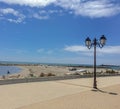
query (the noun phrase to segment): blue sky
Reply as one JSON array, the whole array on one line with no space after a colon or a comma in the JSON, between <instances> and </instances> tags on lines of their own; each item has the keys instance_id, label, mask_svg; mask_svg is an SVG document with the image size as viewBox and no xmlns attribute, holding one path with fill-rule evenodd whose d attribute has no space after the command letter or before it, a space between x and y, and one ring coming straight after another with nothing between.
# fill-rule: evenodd
<instances>
[{"instance_id":1,"label":"blue sky","mask_svg":"<svg viewBox=\"0 0 120 109\"><path fill-rule=\"evenodd\" d=\"M107 39L106 45L101 49L97 47L97 64L115 64L120 65L120 1L118 0L0 0L0 61L12 61L29 62L52 63L58 63L89 64L93 64L93 48L88 50L84 43L85 39L89 36L92 41L95 37L98 39L104 34Z\"/></svg>"}]
</instances>

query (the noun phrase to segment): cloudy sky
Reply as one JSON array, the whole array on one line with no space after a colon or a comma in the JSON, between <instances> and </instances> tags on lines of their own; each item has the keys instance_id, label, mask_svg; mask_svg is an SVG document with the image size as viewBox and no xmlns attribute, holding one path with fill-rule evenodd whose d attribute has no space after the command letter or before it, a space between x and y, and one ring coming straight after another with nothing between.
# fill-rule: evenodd
<instances>
[{"instance_id":1,"label":"cloudy sky","mask_svg":"<svg viewBox=\"0 0 120 109\"><path fill-rule=\"evenodd\" d=\"M107 39L106 45L101 49L97 46L97 64L120 64L120 5L120 0L0 0L0 61L11 61L30 62L51 63L86 64L93 64L93 46L89 51L85 45L85 41L86 37L90 37L92 41L96 37L99 42L99 38L104 34Z\"/></svg>"}]
</instances>

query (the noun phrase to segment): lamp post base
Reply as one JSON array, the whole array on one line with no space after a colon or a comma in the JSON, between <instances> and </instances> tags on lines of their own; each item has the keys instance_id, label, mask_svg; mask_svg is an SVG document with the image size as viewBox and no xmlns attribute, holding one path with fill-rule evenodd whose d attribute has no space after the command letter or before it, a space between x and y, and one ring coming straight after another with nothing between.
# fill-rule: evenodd
<instances>
[{"instance_id":1,"label":"lamp post base","mask_svg":"<svg viewBox=\"0 0 120 109\"><path fill-rule=\"evenodd\" d=\"M97 87L95 86L92 88L97 89Z\"/></svg>"},{"instance_id":2,"label":"lamp post base","mask_svg":"<svg viewBox=\"0 0 120 109\"><path fill-rule=\"evenodd\" d=\"M97 83L96 82L98 81L95 81L94 85L93 83L93 88L96 89L97 89Z\"/></svg>"}]
</instances>

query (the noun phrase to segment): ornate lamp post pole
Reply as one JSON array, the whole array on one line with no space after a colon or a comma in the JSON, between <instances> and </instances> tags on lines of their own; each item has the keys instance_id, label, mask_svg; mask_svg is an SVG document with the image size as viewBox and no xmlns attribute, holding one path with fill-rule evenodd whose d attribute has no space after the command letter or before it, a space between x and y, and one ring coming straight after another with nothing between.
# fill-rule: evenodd
<instances>
[{"instance_id":1,"label":"ornate lamp post pole","mask_svg":"<svg viewBox=\"0 0 120 109\"><path fill-rule=\"evenodd\" d=\"M86 38L85 43L88 49L90 49L93 45L94 47L94 79L93 88L97 89L97 85L96 81L97 83L96 78L96 48L98 44L98 47L102 48L105 44L107 39L106 38L103 34L102 37L101 35L99 42L95 37L92 43L91 40L89 37Z\"/></svg>"}]
</instances>

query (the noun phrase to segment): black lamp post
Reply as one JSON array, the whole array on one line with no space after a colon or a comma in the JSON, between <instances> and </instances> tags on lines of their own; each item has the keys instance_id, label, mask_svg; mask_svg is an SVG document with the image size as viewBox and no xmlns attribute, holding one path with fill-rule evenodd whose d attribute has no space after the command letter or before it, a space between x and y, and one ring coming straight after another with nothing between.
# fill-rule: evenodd
<instances>
[{"instance_id":1,"label":"black lamp post","mask_svg":"<svg viewBox=\"0 0 120 109\"><path fill-rule=\"evenodd\" d=\"M88 49L90 49L93 45L94 47L94 79L93 88L97 89L97 85L96 81L97 83L96 78L96 48L97 44L101 49L105 44L107 39L106 38L104 35L101 36L99 42L95 37L92 43L91 40L89 37L86 38L85 43Z\"/></svg>"}]
</instances>

